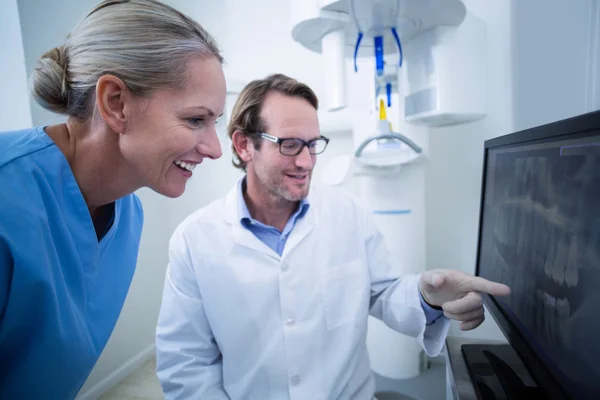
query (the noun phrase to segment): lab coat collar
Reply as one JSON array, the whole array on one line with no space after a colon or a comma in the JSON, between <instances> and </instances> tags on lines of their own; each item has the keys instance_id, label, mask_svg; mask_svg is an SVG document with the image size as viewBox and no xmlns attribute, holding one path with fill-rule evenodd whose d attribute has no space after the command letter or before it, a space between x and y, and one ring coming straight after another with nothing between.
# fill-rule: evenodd
<instances>
[{"instance_id":1,"label":"lab coat collar","mask_svg":"<svg viewBox=\"0 0 600 400\"><path fill-rule=\"evenodd\" d=\"M251 216L243 195L243 192L246 187L246 176L238 180L237 200L238 214L239 220L243 223L244 219L252 220ZM291 218L298 219L303 217L306 213L310 205L308 198L304 198L299 202L298 209L293 213Z\"/></svg>"},{"instance_id":2,"label":"lab coat collar","mask_svg":"<svg viewBox=\"0 0 600 400\"><path fill-rule=\"evenodd\" d=\"M240 208L238 203L238 199L241 194L242 187L241 182L245 177L242 177L230 190L227 195L225 201L225 219L226 223L232 226L234 241L240 245L267 253L278 260L280 256L260 240L250 231L243 226L241 222L242 217ZM304 216L297 221L286 243L282 256L284 257L309 234L317 223L317 213L314 206L315 202L314 188L311 187L307 201L311 205Z\"/></svg>"}]
</instances>

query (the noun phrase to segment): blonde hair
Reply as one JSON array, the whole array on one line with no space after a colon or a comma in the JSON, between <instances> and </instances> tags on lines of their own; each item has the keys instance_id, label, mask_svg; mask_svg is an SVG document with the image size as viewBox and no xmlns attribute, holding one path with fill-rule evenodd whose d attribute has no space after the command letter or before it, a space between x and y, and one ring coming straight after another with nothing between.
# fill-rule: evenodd
<instances>
[{"instance_id":1,"label":"blonde hair","mask_svg":"<svg viewBox=\"0 0 600 400\"><path fill-rule=\"evenodd\" d=\"M32 75L31 82L33 96L40 105L49 110L82 119L89 118L93 113L96 83L101 76L111 74L119 77L134 94L143 96L155 89L163 87L178 87L185 82L187 62L192 57L214 57L223 63L223 59L214 38L195 21L175 9L155 0L107 0L102 2L83 19L68 36L64 44L42 55Z\"/></svg>"},{"instance_id":2,"label":"blonde hair","mask_svg":"<svg viewBox=\"0 0 600 400\"><path fill-rule=\"evenodd\" d=\"M318 99L315 93L307 85L285 75L281 74L272 74L263 79L252 81L244 88L237 99L232 111L231 119L228 125L228 135L231 140L235 131L241 131L245 136L249 136L253 141L254 147L259 150L261 141L254 134L263 132L267 130L267 126L260 116L264 100L269 93L274 91L289 96L302 98L309 102L318 111ZM233 158L232 162L235 167L246 171L246 163L239 156L235 148L232 143Z\"/></svg>"}]
</instances>

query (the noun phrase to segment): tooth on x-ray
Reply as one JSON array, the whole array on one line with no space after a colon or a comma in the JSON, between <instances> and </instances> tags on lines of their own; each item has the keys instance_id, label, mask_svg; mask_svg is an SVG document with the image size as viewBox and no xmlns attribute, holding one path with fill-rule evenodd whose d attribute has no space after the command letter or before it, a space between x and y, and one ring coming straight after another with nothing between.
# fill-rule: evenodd
<instances>
[{"instance_id":1,"label":"tooth on x-ray","mask_svg":"<svg viewBox=\"0 0 600 400\"><path fill-rule=\"evenodd\" d=\"M578 273L578 269L579 249L577 236L574 236L571 242L568 255L566 271L565 278L566 285L569 287L576 287L578 283L579 274Z\"/></svg>"},{"instance_id":2,"label":"tooth on x-ray","mask_svg":"<svg viewBox=\"0 0 600 400\"><path fill-rule=\"evenodd\" d=\"M552 273L555 257L556 259L556 248L551 248L546 255L546 257L544 265L544 272L547 277L550 278L552 277Z\"/></svg>"},{"instance_id":3,"label":"tooth on x-ray","mask_svg":"<svg viewBox=\"0 0 600 400\"><path fill-rule=\"evenodd\" d=\"M558 298L560 299L556 299L556 313L557 317L561 318L565 318L569 316L570 316L570 307L569 300L566 298Z\"/></svg>"},{"instance_id":4,"label":"tooth on x-ray","mask_svg":"<svg viewBox=\"0 0 600 400\"><path fill-rule=\"evenodd\" d=\"M562 285L565 281L565 272L567 264L569 248L563 235L563 238L559 239L555 253L555 256L553 261L554 265L552 272L552 278L557 284Z\"/></svg>"}]
</instances>

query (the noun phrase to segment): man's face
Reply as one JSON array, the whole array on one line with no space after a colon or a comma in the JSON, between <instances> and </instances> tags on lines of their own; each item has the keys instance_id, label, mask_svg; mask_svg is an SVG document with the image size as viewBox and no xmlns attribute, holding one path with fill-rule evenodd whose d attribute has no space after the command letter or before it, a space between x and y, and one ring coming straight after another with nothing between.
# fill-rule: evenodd
<instances>
[{"instance_id":1,"label":"man's face","mask_svg":"<svg viewBox=\"0 0 600 400\"><path fill-rule=\"evenodd\" d=\"M269 196L294 202L299 201L308 196L312 172L316 162L316 155L311 155L308 148L304 147L299 155L293 156L285 155L280 152L280 145L261 138L260 150L256 150L251 143L249 147L251 158L247 166L247 173L255 175L258 190ZM320 137L317 110L306 100L299 97L293 97L274 92L267 95L262 108L261 116L267 127L267 134L280 138L295 138L309 141Z\"/></svg>"}]
</instances>

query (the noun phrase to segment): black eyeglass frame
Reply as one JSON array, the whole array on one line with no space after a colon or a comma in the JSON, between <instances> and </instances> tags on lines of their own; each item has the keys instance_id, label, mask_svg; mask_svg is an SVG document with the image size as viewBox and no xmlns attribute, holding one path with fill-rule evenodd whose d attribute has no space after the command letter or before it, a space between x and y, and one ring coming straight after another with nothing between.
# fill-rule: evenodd
<instances>
[{"instance_id":1,"label":"black eyeglass frame","mask_svg":"<svg viewBox=\"0 0 600 400\"><path fill-rule=\"evenodd\" d=\"M330 140L330 139L322 135L318 138L307 141L297 138L281 138L271 135L267 133L262 132L253 134L259 136L262 138L270 141L274 143L279 144L279 150L282 155L289 156L297 156L303 151L304 147L307 147L311 155L318 155L323 153L326 149ZM287 154L282 151L282 144L287 141L293 141L296 143L302 144L301 145L296 153L292 154ZM317 153L311 152L311 144L319 140L325 140L325 145L321 151Z\"/></svg>"}]
</instances>

